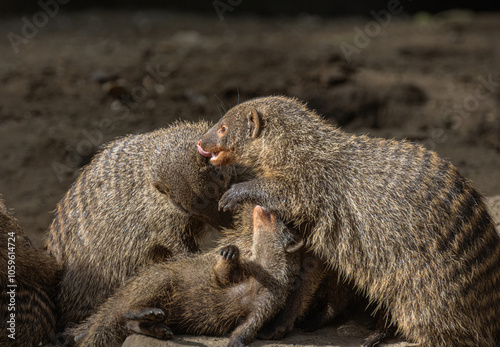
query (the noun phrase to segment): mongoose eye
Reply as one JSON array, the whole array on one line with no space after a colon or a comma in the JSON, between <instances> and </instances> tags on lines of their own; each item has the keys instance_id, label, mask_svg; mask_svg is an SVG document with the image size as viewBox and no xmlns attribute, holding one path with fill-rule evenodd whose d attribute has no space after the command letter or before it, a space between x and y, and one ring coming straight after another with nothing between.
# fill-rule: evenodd
<instances>
[{"instance_id":1,"label":"mongoose eye","mask_svg":"<svg viewBox=\"0 0 500 347\"><path fill-rule=\"evenodd\" d=\"M171 191L171 189L166 185L162 182L158 181L155 181L152 183L154 188L156 189L161 193L166 195L170 195Z\"/></svg>"},{"instance_id":2,"label":"mongoose eye","mask_svg":"<svg viewBox=\"0 0 500 347\"><path fill-rule=\"evenodd\" d=\"M227 126L225 125L223 125L219 128L218 133L220 135L224 135L227 130Z\"/></svg>"}]
</instances>

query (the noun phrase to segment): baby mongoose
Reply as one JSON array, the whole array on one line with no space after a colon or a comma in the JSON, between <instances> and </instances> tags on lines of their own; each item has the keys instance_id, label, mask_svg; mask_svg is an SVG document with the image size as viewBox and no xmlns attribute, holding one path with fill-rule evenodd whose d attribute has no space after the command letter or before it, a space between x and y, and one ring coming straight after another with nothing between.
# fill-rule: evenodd
<instances>
[{"instance_id":1,"label":"baby mongoose","mask_svg":"<svg viewBox=\"0 0 500 347\"><path fill-rule=\"evenodd\" d=\"M197 238L207 225L218 226L227 226L229 222L228 215L217 211L217 199L229 186L230 174L209 164L207 159L200 156L194 143L210 126L208 122L192 123L178 122L166 128L139 135L132 135L111 142L85 167L75 182L57 206L54 219L50 227L46 247L64 269L58 295L59 327L63 328L70 322L77 323L87 317L129 277L141 267L171 257L198 251Z\"/></svg>"},{"instance_id":2,"label":"baby mongoose","mask_svg":"<svg viewBox=\"0 0 500 347\"><path fill-rule=\"evenodd\" d=\"M55 336L56 323L54 313L55 309L53 301L59 273L59 268L55 260L44 251L34 248L17 221L5 207L0 194L0 284L1 288L0 295L0 310L1 314L0 329L0 346L36 346L52 341Z\"/></svg>"},{"instance_id":3,"label":"baby mongoose","mask_svg":"<svg viewBox=\"0 0 500 347\"><path fill-rule=\"evenodd\" d=\"M221 209L232 209L245 200L261 205L288 223L292 223L301 231L309 248L354 283L372 301L387 309L392 322L408 340L427 346L499 346L500 339L500 239L481 196L451 163L438 157L436 153L414 143L348 134L322 120L317 114L295 99L278 96L251 100L230 109L214 127L201 137L199 152L210 157L213 165L237 164L255 170L256 178L232 185L219 202Z\"/></svg>"},{"instance_id":4,"label":"baby mongoose","mask_svg":"<svg viewBox=\"0 0 500 347\"><path fill-rule=\"evenodd\" d=\"M302 250L301 255L301 268L292 291L286 299L285 304L281 311L259 332L258 337L264 339L281 339L294 328L297 323L310 331L318 329L329 323L347 308L355 297L355 293L352 284L339 280L338 274L335 270L327 268L326 264L308 251ZM223 237L218 243L219 247L233 244L237 244L241 255L245 257L251 257L253 224L252 212L254 204L245 203L237 209L233 219L235 228L230 231L226 230Z\"/></svg>"},{"instance_id":5,"label":"baby mongoose","mask_svg":"<svg viewBox=\"0 0 500 347\"><path fill-rule=\"evenodd\" d=\"M234 239L236 244L223 246L220 250L152 265L133 278L113 296L100 307L98 311L85 322L76 327L73 331L78 346L105 346L123 341L128 333L133 332L160 338L171 338L174 333L203 334L220 336L231 332L229 346L243 346L251 342L262 325L284 305L283 298L287 296L293 285L300 268L300 250L303 243L302 239L275 217L256 205L253 211L253 234L246 234ZM249 242L249 237L252 245L248 259L239 253L238 241L245 247Z\"/></svg>"}]
</instances>

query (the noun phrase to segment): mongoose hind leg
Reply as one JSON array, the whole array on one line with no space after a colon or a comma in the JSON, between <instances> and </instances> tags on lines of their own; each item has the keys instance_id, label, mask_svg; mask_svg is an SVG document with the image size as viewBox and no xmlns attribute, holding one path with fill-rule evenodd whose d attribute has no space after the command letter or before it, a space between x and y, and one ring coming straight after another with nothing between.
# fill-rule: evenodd
<instances>
[{"instance_id":1,"label":"mongoose hind leg","mask_svg":"<svg viewBox=\"0 0 500 347\"><path fill-rule=\"evenodd\" d=\"M287 334L293 330L298 319L304 316L311 306L313 301L313 297L316 293L325 276L324 267L319 260L311 256L304 256L302 263L300 275L296 280L295 287L291 294L288 297L284 308L273 321L271 325L266 327L259 332L258 337L264 339L271 339L276 340L281 339Z\"/></svg>"},{"instance_id":2,"label":"mongoose hind leg","mask_svg":"<svg viewBox=\"0 0 500 347\"><path fill-rule=\"evenodd\" d=\"M163 310L156 308L148 308L135 312L128 312L123 316L127 319L126 326L128 331L153 337L160 339L169 339L173 338L173 334L170 328L165 325L166 316Z\"/></svg>"},{"instance_id":3,"label":"mongoose hind leg","mask_svg":"<svg viewBox=\"0 0 500 347\"><path fill-rule=\"evenodd\" d=\"M330 270L318 289L314 295L313 301L307 311L296 324L297 327L305 331L314 331L319 329L330 323L339 324L346 318L344 315L346 309L354 300L356 296L355 292L350 282L339 281L338 275L336 271Z\"/></svg>"}]
</instances>

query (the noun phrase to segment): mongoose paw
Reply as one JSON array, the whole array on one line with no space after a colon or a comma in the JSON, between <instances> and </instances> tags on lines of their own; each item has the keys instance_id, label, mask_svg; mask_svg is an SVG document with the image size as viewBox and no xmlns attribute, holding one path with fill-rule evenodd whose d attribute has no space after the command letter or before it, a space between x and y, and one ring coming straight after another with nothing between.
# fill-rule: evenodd
<instances>
[{"instance_id":1,"label":"mongoose paw","mask_svg":"<svg viewBox=\"0 0 500 347\"><path fill-rule=\"evenodd\" d=\"M174 335L170 328L168 327L164 324L154 324L150 326L148 328L148 335L159 339L172 339Z\"/></svg>"},{"instance_id":2,"label":"mongoose paw","mask_svg":"<svg viewBox=\"0 0 500 347\"><path fill-rule=\"evenodd\" d=\"M130 312L124 313L124 317L129 320L147 321L154 322L162 322L165 320L166 316L164 311L158 308L148 308L140 311Z\"/></svg>"},{"instance_id":3,"label":"mongoose paw","mask_svg":"<svg viewBox=\"0 0 500 347\"><path fill-rule=\"evenodd\" d=\"M381 329L378 329L370 334L365 340L363 346L364 347L372 347L378 344L385 338L389 336L393 335L391 328L385 328Z\"/></svg>"},{"instance_id":4,"label":"mongoose paw","mask_svg":"<svg viewBox=\"0 0 500 347\"><path fill-rule=\"evenodd\" d=\"M229 342L227 346L230 347L244 347L245 345L242 338L240 337L232 337Z\"/></svg>"},{"instance_id":5,"label":"mongoose paw","mask_svg":"<svg viewBox=\"0 0 500 347\"><path fill-rule=\"evenodd\" d=\"M233 245L229 245L222 248L221 248L219 252L223 259L227 261L233 261L238 260L239 256L239 249L237 246Z\"/></svg>"},{"instance_id":6,"label":"mongoose paw","mask_svg":"<svg viewBox=\"0 0 500 347\"><path fill-rule=\"evenodd\" d=\"M248 193L246 189L243 188L246 186L239 182L239 184L235 184L228 190L224 194L220 200L218 206L220 211L221 209L225 212L228 211L234 211L243 201L249 200Z\"/></svg>"},{"instance_id":7,"label":"mongoose paw","mask_svg":"<svg viewBox=\"0 0 500 347\"><path fill-rule=\"evenodd\" d=\"M166 316L163 310L156 308L149 308L136 312L127 312L124 316L127 320L126 327L129 332L141 334L161 339L169 339L173 338L173 333L170 328L165 325L164 323Z\"/></svg>"}]
</instances>

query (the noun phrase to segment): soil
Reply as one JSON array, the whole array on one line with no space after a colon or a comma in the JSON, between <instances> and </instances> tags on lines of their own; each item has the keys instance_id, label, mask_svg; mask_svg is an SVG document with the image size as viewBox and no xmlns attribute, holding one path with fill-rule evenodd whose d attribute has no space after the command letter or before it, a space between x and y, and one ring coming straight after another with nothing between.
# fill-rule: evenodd
<instances>
[{"instance_id":1,"label":"soil","mask_svg":"<svg viewBox=\"0 0 500 347\"><path fill-rule=\"evenodd\" d=\"M304 100L329 120L348 131L420 142L451 161L487 196L500 195L500 74L498 68L500 53L500 14L478 14L466 11L451 11L434 15L420 13L410 17L402 12L383 17L384 9L373 9L380 15L363 18L342 18L330 19L304 15L296 17L261 17L239 16L237 7L219 17L215 10L212 15L193 15L151 10L135 11L105 11L96 9L77 13L59 12L45 21L35 13L0 19L0 91L0 192L36 245L40 248L56 204L101 144L126 134L146 132L178 120L218 119L230 106L253 97L275 94L292 95ZM299 332L277 344L358 346L369 330L355 317L315 334ZM228 340L202 337L181 337L178 344L217 346Z\"/></svg>"}]
</instances>

